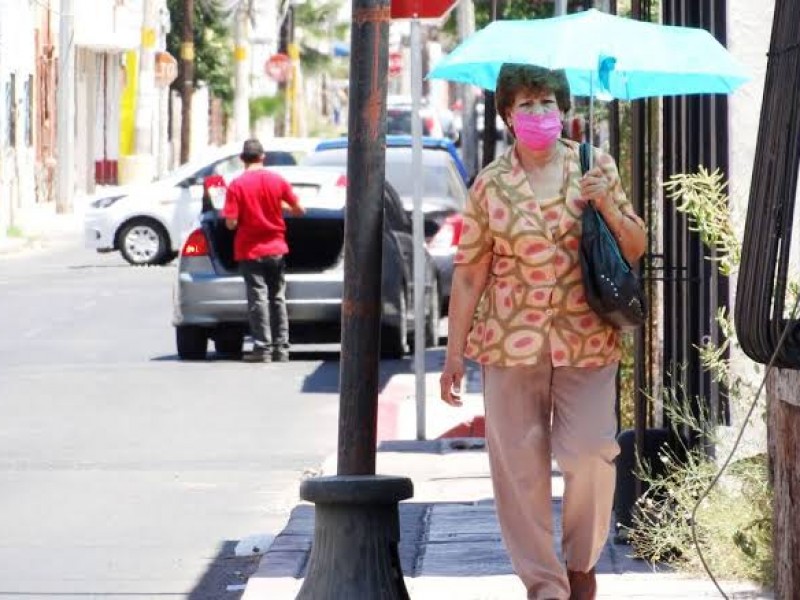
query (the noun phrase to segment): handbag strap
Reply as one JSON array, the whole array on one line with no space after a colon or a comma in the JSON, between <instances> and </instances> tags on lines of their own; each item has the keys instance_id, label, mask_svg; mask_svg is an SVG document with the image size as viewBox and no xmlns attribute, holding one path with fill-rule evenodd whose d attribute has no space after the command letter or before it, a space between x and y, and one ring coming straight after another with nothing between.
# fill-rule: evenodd
<instances>
[{"instance_id":1,"label":"handbag strap","mask_svg":"<svg viewBox=\"0 0 800 600\"><path fill-rule=\"evenodd\" d=\"M592 157L592 147L588 143L584 142L580 144L579 153L580 157L581 169L582 174L584 174L591 169Z\"/></svg>"}]
</instances>

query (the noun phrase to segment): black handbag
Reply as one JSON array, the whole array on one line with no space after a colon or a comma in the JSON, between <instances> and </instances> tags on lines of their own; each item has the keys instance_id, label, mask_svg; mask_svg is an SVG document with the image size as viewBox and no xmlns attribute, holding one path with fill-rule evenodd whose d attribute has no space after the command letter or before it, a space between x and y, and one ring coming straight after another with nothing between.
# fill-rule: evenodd
<instances>
[{"instance_id":1,"label":"black handbag","mask_svg":"<svg viewBox=\"0 0 800 600\"><path fill-rule=\"evenodd\" d=\"M622 255L617 243L600 213L588 201L582 215L582 235L580 245L580 260L585 297L588 304L603 320L619 328L629 328L639 326L645 322L647 315L647 303L640 279ZM584 142L580 147L580 157L582 174L590 169L592 148Z\"/></svg>"}]
</instances>

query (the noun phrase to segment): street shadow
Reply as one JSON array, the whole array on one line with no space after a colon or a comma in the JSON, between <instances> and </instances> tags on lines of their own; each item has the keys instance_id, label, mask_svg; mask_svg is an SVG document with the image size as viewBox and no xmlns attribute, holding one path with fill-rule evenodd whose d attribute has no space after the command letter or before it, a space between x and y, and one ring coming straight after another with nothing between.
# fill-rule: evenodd
<instances>
[{"instance_id":1,"label":"street shadow","mask_svg":"<svg viewBox=\"0 0 800 600\"><path fill-rule=\"evenodd\" d=\"M189 600L217 600L221 598L237 600L242 596L247 581L255 572L258 567L260 555L236 556L235 551L238 542L229 540L221 543L216 554L205 572L191 591L186 597Z\"/></svg>"},{"instance_id":2,"label":"street shadow","mask_svg":"<svg viewBox=\"0 0 800 600\"><path fill-rule=\"evenodd\" d=\"M337 353L335 359L321 364L304 379L301 390L305 393L339 393L339 371L341 356ZM414 363L412 355L402 359L390 360L381 360L379 367L379 393L383 391L393 376L400 374L414 374ZM444 362L444 348L437 347L425 350L425 372L440 371Z\"/></svg>"},{"instance_id":3,"label":"street shadow","mask_svg":"<svg viewBox=\"0 0 800 600\"><path fill-rule=\"evenodd\" d=\"M313 539L315 508L311 505L299 505L293 509L286 527L275 539L262 560L255 577L272 578L303 578L305 574ZM414 573L418 564L426 527L426 518L429 505L424 503L404 502L399 505L400 542L398 547L403 573L408 576Z\"/></svg>"},{"instance_id":4,"label":"street shadow","mask_svg":"<svg viewBox=\"0 0 800 600\"><path fill-rule=\"evenodd\" d=\"M183 360L176 354L166 354L153 357L149 359L152 362L180 362L188 364L195 364L227 362L239 363L244 362L242 358L218 353L210 349L205 359L197 360ZM300 350L296 351L292 351L290 357L290 362L309 362L320 361L324 363L334 362L337 366L338 371L339 352L330 350Z\"/></svg>"},{"instance_id":5,"label":"street shadow","mask_svg":"<svg viewBox=\"0 0 800 600\"><path fill-rule=\"evenodd\" d=\"M445 454L454 452L473 451L477 451L482 452L486 450L485 438L439 438L430 440L385 440L380 442L377 449L378 452L408 453L411 454Z\"/></svg>"},{"instance_id":6,"label":"street shadow","mask_svg":"<svg viewBox=\"0 0 800 600\"><path fill-rule=\"evenodd\" d=\"M503 543L493 498L488 497L468 502L401 502L398 507L400 530L399 551L403 573L407 577L488 577L515 574ZM301 578L305 576L313 540L314 524L314 507L310 505L299 505L292 512L287 526L275 539L263 558L255 577L272 578ZM651 564L632 557L630 548L613 545L610 535L596 568L598 574L651 573L655 571L670 571L666 566ZM560 556L560 523L562 503L560 498L554 498L552 504L555 529L554 550Z\"/></svg>"},{"instance_id":7,"label":"street shadow","mask_svg":"<svg viewBox=\"0 0 800 600\"><path fill-rule=\"evenodd\" d=\"M134 268L129 265L125 264L81 264L77 265L69 265L66 267L68 271L82 271L98 269L129 269Z\"/></svg>"},{"instance_id":8,"label":"street shadow","mask_svg":"<svg viewBox=\"0 0 800 600\"><path fill-rule=\"evenodd\" d=\"M175 362L184 363L188 365L194 364L232 362L243 362L241 358L232 357L228 355L220 354L213 351L209 351L205 359L197 360L183 360L176 354L167 354L153 357L149 359L152 362Z\"/></svg>"},{"instance_id":9,"label":"street shadow","mask_svg":"<svg viewBox=\"0 0 800 600\"><path fill-rule=\"evenodd\" d=\"M318 362L317 366L304 378L301 387L301 393L318 394L335 394L339 392L339 384L341 353L337 350L328 349L304 348L300 346L297 350L293 348L290 354L290 362ZM402 359L390 360L381 360L379 366L379 393L383 392L389 381L397 374L414 374L414 358L409 356ZM149 359L152 362L180 362L189 365L234 362L243 362L241 358L236 358L210 350L204 360L181 360L177 354L166 354L155 356ZM440 372L444 362L445 349L438 347L425 350L425 372ZM470 372L467 372L467 391L471 391L470 378Z\"/></svg>"}]
</instances>

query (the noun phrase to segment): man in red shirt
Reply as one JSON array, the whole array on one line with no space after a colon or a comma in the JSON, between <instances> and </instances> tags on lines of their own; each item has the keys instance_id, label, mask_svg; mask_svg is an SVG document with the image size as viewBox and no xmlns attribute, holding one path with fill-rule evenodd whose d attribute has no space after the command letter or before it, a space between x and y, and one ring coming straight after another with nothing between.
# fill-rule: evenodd
<instances>
[{"instance_id":1,"label":"man in red shirt","mask_svg":"<svg viewBox=\"0 0 800 600\"><path fill-rule=\"evenodd\" d=\"M289 332L285 293L285 256L289 250L285 236L286 227L283 214L285 204L293 215L299 216L305 213L289 183L277 174L263 168L264 148L256 138L245 141L240 158L245 164L245 172L233 181L228 188L222 214L228 228L236 231L234 245L234 258L238 261L245 280L251 333L254 340L254 350L245 358L251 362L289 361Z\"/></svg>"}]
</instances>

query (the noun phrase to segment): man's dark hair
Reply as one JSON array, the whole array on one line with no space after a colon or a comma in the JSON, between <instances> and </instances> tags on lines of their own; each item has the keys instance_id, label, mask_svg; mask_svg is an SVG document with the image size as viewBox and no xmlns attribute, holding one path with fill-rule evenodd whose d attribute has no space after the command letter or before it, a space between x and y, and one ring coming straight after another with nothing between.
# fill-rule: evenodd
<instances>
[{"instance_id":1,"label":"man's dark hair","mask_svg":"<svg viewBox=\"0 0 800 600\"><path fill-rule=\"evenodd\" d=\"M249 164L262 162L264 157L265 152L261 142L257 139L253 138L245 141L240 156L241 159L244 163Z\"/></svg>"},{"instance_id":2,"label":"man's dark hair","mask_svg":"<svg viewBox=\"0 0 800 600\"><path fill-rule=\"evenodd\" d=\"M561 70L552 70L532 65L506 63L502 65L497 80L495 99L498 114L509 127L510 125L506 119L506 113L512 106L519 92L531 92L552 91L555 96L559 109L565 113L571 109L570 89L565 72Z\"/></svg>"}]
</instances>

